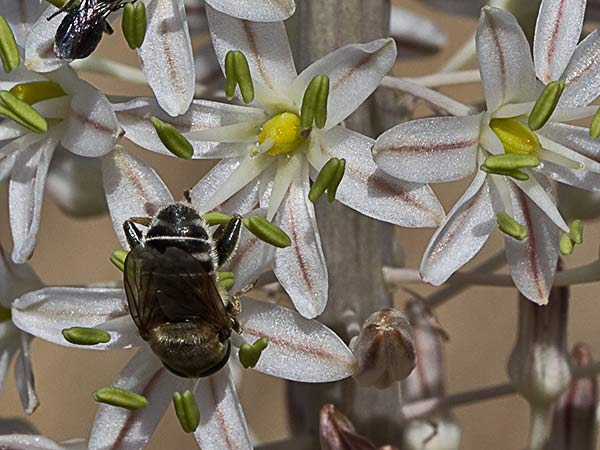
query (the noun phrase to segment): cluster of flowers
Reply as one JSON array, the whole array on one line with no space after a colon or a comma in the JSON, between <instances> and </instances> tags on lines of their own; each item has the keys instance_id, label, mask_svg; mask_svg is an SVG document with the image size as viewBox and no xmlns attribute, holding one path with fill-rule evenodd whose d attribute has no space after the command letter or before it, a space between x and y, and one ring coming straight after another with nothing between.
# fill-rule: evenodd
<instances>
[{"instance_id":1,"label":"cluster of flowers","mask_svg":"<svg viewBox=\"0 0 600 450\"><path fill-rule=\"evenodd\" d=\"M141 448L148 440L175 391L191 391L204 417L192 430L203 450L223 448L223 443L236 442L236 448L253 448L228 367L207 378L185 379L170 373L140 336L130 315L124 289L46 287L25 264L35 248L45 188L56 170L63 183L53 189L70 209L90 208L76 190L86 188L81 174L91 162L100 169L108 208L123 249L129 247L122 224L131 217L151 217L175 200L153 168L119 144L124 138L147 150L167 155L220 160L189 192L189 202L201 213L260 215L288 235L290 244L277 249L253 235L243 232L237 253L226 269L235 274L234 293L271 269L298 312L246 297L241 298L239 347L266 336L269 345L255 365L258 370L290 380L309 382L335 381L360 373L354 353L332 331L313 319L323 313L328 297L328 277L313 204L323 192L366 216L404 227L438 227L427 249L419 271L424 280L439 286L475 255L498 226L504 233L507 258L515 284L524 297L540 305L548 302L560 251L581 241L580 222L566 223L555 205L549 178L588 190L600 190L600 146L587 129L566 123L597 114L590 104L600 93L600 36L596 30L579 43L586 1L545 0L541 3L532 56L528 41L513 15L498 8L483 7L477 33L477 52L487 109L478 113L465 106L456 117L436 117L401 123L375 140L345 128L343 122L374 92L397 59L396 43L391 38L344 46L297 73L283 21L295 12L294 0L207 0L196 27L208 26L214 51L200 68L210 74L216 61L226 77L225 92L234 104L194 99L197 75L183 0L146 0L147 25L144 40L137 50L141 66L155 98L109 98L83 80L53 50L59 19L47 20L60 9L37 0L0 0L2 36L10 32L16 48L2 47L4 68L0 79L0 180L8 181L11 231L14 243L11 259L2 254L0 301L7 320L0 323L0 382L16 353L19 391L28 414L37 407L28 346L33 335L64 346L79 346L66 340L63 331L71 327L103 330L110 339L91 345L94 350L141 347L114 385L118 388L143 394L149 405L130 409L100 405L88 448ZM473 181L447 217L428 183L448 182L474 173Z\"/></svg>"}]
</instances>

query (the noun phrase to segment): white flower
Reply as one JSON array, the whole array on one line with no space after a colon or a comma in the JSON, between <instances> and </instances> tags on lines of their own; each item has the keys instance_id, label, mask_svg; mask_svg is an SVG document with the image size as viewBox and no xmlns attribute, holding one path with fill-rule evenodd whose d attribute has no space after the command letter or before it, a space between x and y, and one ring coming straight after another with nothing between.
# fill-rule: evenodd
<instances>
[{"instance_id":1,"label":"white flower","mask_svg":"<svg viewBox=\"0 0 600 450\"><path fill-rule=\"evenodd\" d=\"M74 439L59 443L56 442L44 436L31 434L10 434L8 435L0 435L0 448L11 449L24 449L47 450L83 450L87 449L87 442L82 439Z\"/></svg>"},{"instance_id":2,"label":"white flower","mask_svg":"<svg viewBox=\"0 0 600 450\"><path fill-rule=\"evenodd\" d=\"M0 121L0 181L10 177L9 193L10 222L14 245L12 257L15 262L25 262L31 255L35 246L48 170L55 151L59 154L59 160L55 164L55 174L63 173L60 180L53 178L51 188L61 200L61 205L68 210L78 209L79 198L72 191L77 184L63 175L71 172L74 165L80 167L86 165L91 172L99 170L74 159L70 163L65 160L65 149L71 153L83 157L96 157L108 153L122 133L111 105L105 96L88 83L78 78L74 71L67 67L41 75L21 66L7 74L0 72L0 90L9 90L20 84L24 92L40 97L42 101L34 101L33 108L46 119L48 125L46 133L36 133L7 119ZM18 4L23 7L24 16L13 1L2 10L10 26L15 32L17 42L22 52L23 38L28 32L28 28L37 16L37 9L32 6L33 2L23 0ZM47 82L40 86L38 82Z\"/></svg>"},{"instance_id":3,"label":"white flower","mask_svg":"<svg viewBox=\"0 0 600 450\"><path fill-rule=\"evenodd\" d=\"M490 7L483 8L477 35L477 49L487 108L484 113L462 117L439 117L417 120L399 125L380 136L373 150L375 161L382 170L401 179L417 182L444 182L466 177L484 163L488 156L519 152L540 158L541 164L534 169L521 169L528 179L523 181L478 170L472 184L450 212L446 220L434 235L424 255L420 270L424 280L436 285L441 284L479 251L496 226L496 213L505 212L528 230L528 237L522 240L506 237L506 251L514 283L527 298L541 304L546 303L555 272L558 255L559 229L570 230L555 206L546 176L584 189L600 190L600 144L589 137L588 129L561 123L593 115L597 108L587 106L600 92L600 34L596 30L578 45L585 9L585 1L564 1L544 0L541 7L534 43L535 67L532 61L528 42L512 14ZM528 116L543 86L536 78L536 73L543 84L560 79L565 81L564 91L552 116L546 125L534 132L527 127Z\"/></svg>"},{"instance_id":4,"label":"white flower","mask_svg":"<svg viewBox=\"0 0 600 450\"><path fill-rule=\"evenodd\" d=\"M39 402L35 393L33 372L30 357L30 343L32 336L20 330L14 325L10 316L11 303L19 296L29 291L41 288L43 284L28 265L13 264L0 247L0 392L1 390L11 361L16 358L14 370L18 392L26 414L32 414L38 406Z\"/></svg>"},{"instance_id":5,"label":"white flower","mask_svg":"<svg viewBox=\"0 0 600 450\"><path fill-rule=\"evenodd\" d=\"M223 15L207 6L208 18L218 59L223 66L227 52L234 50L242 51L248 60L256 94L255 107L239 106L196 100L187 114L171 121L193 144L196 158L224 158L190 191L193 202L205 210L221 209L227 200L227 211L246 212L257 204L268 209L267 219L273 219L291 237L293 246L276 251L274 272L301 314L306 317L315 317L322 312L326 304L328 287L326 266L317 229L313 204L308 199L309 175L313 177L331 157L346 158L346 171L337 193L337 200L364 214L380 220L411 227L435 226L443 219L443 211L429 187L420 184L400 182L378 170L370 155L373 140L338 125L347 117L373 92L395 61L396 53L393 39L383 39L360 45L346 46L319 60L297 75L283 23L250 23ZM151 99L139 99L115 107L120 121L130 140L147 149L166 153L148 119L152 115L167 120ZM328 75L330 82L327 121L322 131L314 127L308 136L300 135L299 116L304 92L311 80L317 75ZM267 137L269 127L281 129L282 134L291 144Z\"/></svg>"},{"instance_id":6,"label":"white flower","mask_svg":"<svg viewBox=\"0 0 600 450\"><path fill-rule=\"evenodd\" d=\"M61 331L72 326L94 327L108 331L111 337L110 342L89 347L98 350L141 347L115 382L115 386L140 393L148 398L150 404L136 412L105 405L100 406L90 438L89 450L105 448L122 449L139 449L145 445L170 402L174 391L192 390L200 409L201 423L194 435L203 450L223 449L227 442L235 442L239 450L252 448L245 421L227 365L209 378L185 379L174 375L163 367L159 359L139 336L138 331L128 311L124 289L51 287L25 294L13 304L13 320L21 329L51 342L70 347L78 347L64 340ZM242 327L241 338L251 343L265 335L269 340L268 347L263 351L256 369L262 372L294 381L315 382L327 382L342 379L352 375L356 362L351 352L339 337L317 321L305 319L290 309L244 297L241 301L242 312L237 317ZM163 182L150 167L118 147L104 159L105 181L109 205L116 229L120 229L124 218L145 214L173 200ZM243 255L242 260L244 265L251 262ZM238 252L242 252L245 244L241 241ZM236 338L230 343L239 345Z\"/></svg>"}]
</instances>

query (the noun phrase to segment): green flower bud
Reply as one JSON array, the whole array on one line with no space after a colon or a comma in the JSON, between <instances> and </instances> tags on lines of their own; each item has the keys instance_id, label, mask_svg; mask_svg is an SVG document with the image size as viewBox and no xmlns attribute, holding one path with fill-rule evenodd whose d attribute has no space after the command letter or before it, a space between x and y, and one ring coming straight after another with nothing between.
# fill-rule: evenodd
<instances>
[{"instance_id":1,"label":"green flower bud","mask_svg":"<svg viewBox=\"0 0 600 450\"><path fill-rule=\"evenodd\" d=\"M182 394L178 392L174 392L173 397L173 402L176 414L182 428L185 433L192 433L198 428L200 421L200 412L196 401L192 393L188 389Z\"/></svg>"},{"instance_id":2,"label":"green flower bud","mask_svg":"<svg viewBox=\"0 0 600 450\"><path fill-rule=\"evenodd\" d=\"M124 250L118 249L113 252L110 258L111 263L118 269L123 273L124 269L125 260L128 254L128 252Z\"/></svg>"},{"instance_id":3,"label":"green flower bud","mask_svg":"<svg viewBox=\"0 0 600 450\"><path fill-rule=\"evenodd\" d=\"M0 113L22 126L36 133L45 133L48 128L47 120L43 117L27 103L17 97L8 91L0 91Z\"/></svg>"},{"instance_id":4,"label":"green flower bud","mask_svg":"<svg viewBox=\"0 0 600 450\"><path fill-rule=\"evenodd\" d=\"M568 233L563 233L560 238L559 247L561 254L565 255L569 255L572 254L574 248L574 244L571 238Z\"/></svg>"},{"instance_id":5,"label":"green flower bud","mask_svg":"<svg viewBox=\"0 0 600 450\"><path fill-rule=\"evenodd\" d=\"M529 175L522 171L517 169L509 170L492 169L483 164L480 167L481 170L487 173L497 175L508 176L517 180L521 181L525 181L529 179Z\"/></svg>"},{"instance_id":6,"label":"green flower bud","mask_svg":"<svg viewBox=\"0 0 600 450\"><path fill-rule=\"evenodd\" d=\"M241 344L239 351L239 358L240 362L244 368L254 368L259 360L263 350L267 348L268 342L268 337L262 337L255 342L255 343L251 345L247 343Z\"/></svg>"},{"instance_id":7,"label":"green flower bud","mask_svg":"<svg viewBox=\"0 0 600 450\"><path fill-rule=\"evenodd\" d=\"M291 245L291 239L284 231L261 216L254 215L244 220L244 224L248 230L261 240L279 248L284 248Z\"/></svg>"},{"instance_id":8,"label":"green flower bud","mask_svg":"<svg viewBox=\"0 0 600 450\"><path fill-rule=\"evenodd\" d=\"M254 99L254 88L248 62L244 54L240 51L229 51L226 56L225 61L225 69L226 83L225 92L228 99L230 100L234 97L236 86L239 86L244 103L251 103Z\"/></svg>"},{"instance_id":9,"label":"green flower bud","mask_svg":"<svg viewBox=\"0 0 600 450\"><path fill-rule=\"evenodd\" d=\"M165 147L174 155L183 159L191 159L193 155L194 151L192 144L172 125L161 121L161 120L154 116L150 119L157 133L159 138Z\"/></svg>"},{"instance_id":10,"label":"green flower bud","mask_svg":"<svg viewBox=\"0 0 600 450\"><path fill-rule=\"evenodd\" d=\"M583 223L581 219L576 219L571 222L570 226L570 230L569 235L571 240L572 239L574 243L579 245L583 243Z\"/></svg>"},{"instance_id":11,"label":"green flower bud","mask_svg":"<svg viewBox=\"0 0 600 450\"><path fill-rule=\"evenodd\" d=\"M13 33L9 25L2 15L0 18L0 58L2 61L4 72L8 73L20 65L20 57L16 41Z\"/></svg>"},{"instance_id":12,"label":"green flower bud","mask_svg":"<svg viewBox=\"0 0 600 450\"><path fill-rule=\"evenodd\" d=\"M592 119L592 121L589 132L590 136L594 139L597 139L600 135L600 107Z\"/></svg>"},{"instance_id":13,"label":"green flower bud","mask_svg":"<svg viewBox=\"0 0 600 450\"><path fill-rule=\"evenodd\" d=\"M528 124L530 129L535 131L543 127L547 122L553 113L564 90L565 84L564 80L551 81L544 89L537 100L528 117Z\"/></svg>"},{"instance_id":14,"label":"green flower bud","mask_svg":"<svg viewBox=\"0 0 600 450\"><path fill-rule=\"evenodd\" d=\"M140 48L144 41L147 26L147 22L145 4L141 1L134 3L126 3L123 10L122 27L123 34L130 48L135 49Z\"/></svg>"},{"instance_id":15,"label":"green flower bud","mask_svg":"<svg viewBox=\"0 0 600 450\"><path fill-rule=\"evenodd\" d=\"M104 330L93 328L77 327L73 327L62 330L63 337L70 343L78 345L96 345L100 343L105 343L109 342L111 338L108 332Z\"/></svg>"},{"instance_id":16,"label":"green flower bud","mask_svg":"<svg viewBox=\"0 0 600 450\"><path fill-rule=\"evenodd\" d=\"M130 410L136 410L144 407L148 405L148 398L130 391L114 387L105 387L94 392L93 397L95 401Z\"/></svg>"},{"instance_id":17,"label":"green flower bud","mask_svg":"<svg viewBox=\"0 0 600 450\"><path fill-rule=\"evenodd\" d=\"M231 219L231 216L222 213L216 212L206 212L202 217L205 222L210 226L219 225L224 225L229 223Z\"/></svg>"},{"instance_id":18,"label":"green flower bud","mask_svg":"<svg viewBox=\"0 0 600 450\"><path fill-rule=\"evenodd\" d=\"M301 110L301 125L303 129L308 129L312 127L313 121L318 128L323 128L327 120L327 106L329 93L330 83L329 77L325 75L320 75L313 78L306 89L304 95Z\"/></svg>"},{"instance_id":19,"label":"green flower bud","mask_svg":"<svg viewBox=\"0 0 600 450\"><path fill-rule=\"evenodd\" d=\"M16 85L11 88L9 92L22 101L30 105L46 100L61 97L66 95L60 85L51 81L34 81Z\"/></svg>"},{"instance_id":20,"label":"green flower bud","mask_svg":"<svg viewBox=\"0 0 600 450\"><path fill-rule=\"evenodd\" d=\"M308 197L311 202L315 203L328 188L336 177L340 160L337 158L331 158L321 169L310 189Z\"/></svg>"},{"instance_id":21,"label":"green flower bud","mask_svg":"<svg viewBox=\"0 0 600 450\"><path fill-rule=\"evenodd\" d=\"M528 231L526 227L518 223L511 217L507 214L503 212L499 212L497 215L497 223L501 231L506 234L518 240L524 240L528 235Z\"/></svg>"},{"instance_id":22,"label":"green flower bud","mask_svg":"<svg viewBox=\"0 0 600 450\"><path fill-rule=\"evenodd\" d=\"M330 184L328 188L328 203L332 203L335 199L338 187L342 180L345 171L346 159L340 159L337 168L335 175Z\"/></svg>"},{"instance_id":23,"label":"green flower bud","mask_svg":"<svg viewBox=\"0 0 600 450\"><path fill-rule=\"evenodd\" d=\"M532 168L540 165L540 161L536 156L527 154L508 154L492 155L487 158L484 164L487 168L493 171L510 171L523 168Z\"/></svg>"},{"instance_id":24,"label":"green flower bud","mask_svg":"<svg viewBox=\"0 0 600 450\"><path fill-rule=\"evenodd\" d=\"M235 278L233 272L217 272L217 279L220 286L226 291L228 291L234 286L235 282Z\"/></svg>"}]
</instances>

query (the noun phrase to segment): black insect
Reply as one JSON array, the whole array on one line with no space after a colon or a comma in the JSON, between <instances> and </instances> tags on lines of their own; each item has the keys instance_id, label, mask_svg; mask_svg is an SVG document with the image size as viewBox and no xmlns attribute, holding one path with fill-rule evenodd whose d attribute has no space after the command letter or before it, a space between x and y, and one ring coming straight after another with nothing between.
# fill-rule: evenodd
<instances>
[{"instance_id":1,"label":"black insect","mask_svg":"<svg viewBox=\"0 0 600 450\"><path fill-rule=\"evenodd\" d=\"M154 352L169 370L181 377L204 377L216 372L227 363L230 352L229 337L233 331L240 331L235 315L239 309L237 300L222 300L226 296L218 287L216 276L217 269L228 261L235 250L241 230L242 220L239 216L234 216L227 225L219 228L212 237L205 222L193 206L183 203L173 203L161 209L154 218L131 218L124 223L124 229L131 249L125 261L124 272L124 285L130 313L142 338L148 342ZM144 235L136 224L147 226L147 231Z\"/></svg>"},{"instance_id":2,"label":"black insect","mask_svg":"<svg viewBox=\"0 0 600 450\"><path fill-rule=\"evenodd\" d=\"M54 52L59 58L67 60L80 59L88 56L97 48L103 33L112 34L113 30L106 18L113 12L125 6L126 2L119 0L81 0L80 5L75 7L77 0L68 0L60 10L48 18L48 21L62 12L67 12L56 31L54 43Z\"/></svg>"}]
</instances>

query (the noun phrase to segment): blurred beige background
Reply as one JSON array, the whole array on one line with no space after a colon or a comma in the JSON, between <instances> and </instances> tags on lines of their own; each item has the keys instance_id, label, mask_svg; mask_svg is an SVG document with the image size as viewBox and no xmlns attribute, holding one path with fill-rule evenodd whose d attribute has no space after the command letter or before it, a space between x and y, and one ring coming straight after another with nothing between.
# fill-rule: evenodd
<instances>
[{"instance_id":1,"label":"blurred beige background","mask_svg":"<svg viewBox=\"0 0 600 450\"><path fill-rule=\"evenodd\" d=\"M440 321L450 336L446 349L448 388L449 393L506 381L505 364L514 340L516 313L516 295L513 289L475 287L443 306L437 313ZM72 350L35 340L33 346L33 363L41 406L31 419L42 433L57 440L88 436L97 407L90 394L97 388L110 385L134 351L99 352ZM115 279L120 275L107 259L118 245L108 216L77 221L62 214L48 196L45 202L37 249L30 263L48 285L80 284ZM528 427L528 410L525 402L514 396L454 410L463 428L462 450L492 450L521 449L525 447ZM283 439L287 434L283 381L246 370L240 394L248 421L256 437L263 441ZM413 1L404 0L397 3L432 17L449 34L450 46L438 55L402 63L394 71L399 75L424 75L435 71L475 29L476 19L442 15ZM570 346L579 340L589 343L593 352L600 356L599 309L598 284L572 288L571 317L569 331ZM144 152L144 157L154 166L176 195L191 187L210 167L212 163L181 161ZM149 449L196 449L192 437L182 432L170 407L150 443ZM407 266L415 269L432 231L399 229L397 234L405 249ZM600 226L586 222L585 244L565 260L567 268L597 259ZM127 50L119 31L112 36L103 38L99 54L137 65L135 54ZM0 396L0 416L23 416L11 373ZM116 83L100 77L85 77L110 94L144 95L150 92L147 88ZM434 187L446 209L452 205L467 184L461 182ZM476 84L444 90L449 94L465 101L481 98L481 87ZM11 248L7 213L0 218L0 238L4 246ZM500 234L496 233L476 261L480 261L500 247ZM409 295L398 291L397 302L401 307ZM0 194L2 211L6 211L6 188ZM432 292L433 288L417 287L421 294Z\"/></svg>"}]
</instances>

